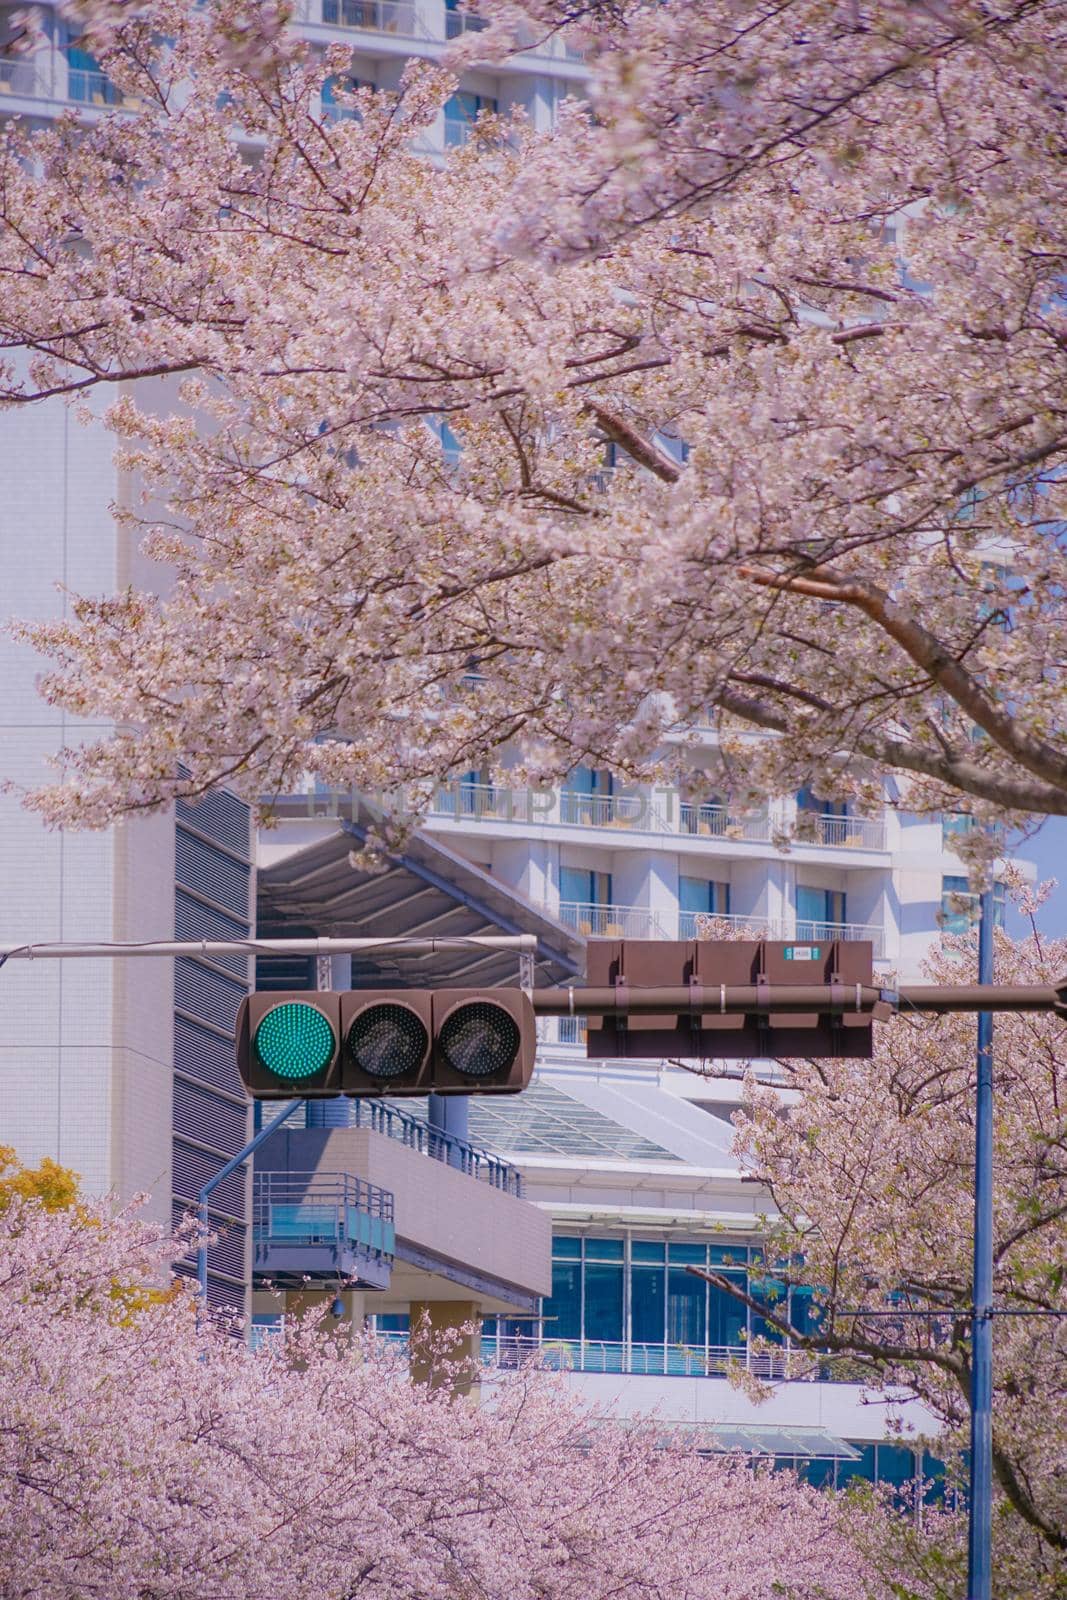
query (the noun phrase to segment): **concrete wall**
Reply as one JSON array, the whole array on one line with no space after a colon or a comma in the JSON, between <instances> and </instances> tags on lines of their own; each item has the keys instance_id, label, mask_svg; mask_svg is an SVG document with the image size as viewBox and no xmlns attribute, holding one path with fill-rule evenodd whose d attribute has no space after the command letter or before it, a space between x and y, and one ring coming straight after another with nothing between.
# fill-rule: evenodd
<instances>
[{"instance_id":1,"label":"concrete wall","mask_svg":"<svg viewBox=\"0 0 1067 1600\"><path fill-rule=\"evenodd\" d=\"M668 1422L717 1424L744 1423L788 1427L819 1427L844 1440L881 1440L887 1435L887 1407L883 1404L872 1403L867 1390L851 1383L785 1382L773 1386L767 1399L758 1405L724 1379L629 1376L593 1373L570 1373L567 1382L590 1404L615 1416L643 1416L653 1412ZM901 1399L892 1406L891 1415L902 1419L905 1428L936 1435L941 1430L932 1415L920 1403Z\"/></svg>"},{"instance_id":2,"label":"concrete wall","mask_svg":"<svg viewBox=\"0 0 1067 1600\"><path fill-rule=\"evenodd\" d=\"M171 962L142 962L133 970L111 961L9 962L0 976L0 1143L13 1144L20 1158L32 1164L47 1155L77 1170L90 1194L154 1190L152 1214L169 1221L172 997ZM98 422L83 427L59 401L8 411L3 417L4 492L0 509L0 560L4 576L1 620L60 618L70 614L71 594L104 594L141 575L133 541L117 533L110 507L121 491L112 460L114 440ZM167 817L95 833L56 833L22 807L18 791L0 795L0 941L148 939L173 936L173 826ZM26 791L55 778L47 759L64 745L105 735L108 728L78 722L39 697L35 680L48 666L30 647L0 632L0 776Z\"/></svg>"},{"instance_id":3,"label":"concrete wall","mask_svg":"<svg viewBox=\"0 0 1067 1600\"><path fill-rule=\"evenodd\" d=\"M397 1240L514 1286L529 1295L549 1295L551 1288L551 1220L534 1206L369 1129L282 1130L264 1146L257 1158L257 1170L348 1172L394 1193ZM456 1293L469 1298L469 1290Z\"/></svg>"}]
</instances>

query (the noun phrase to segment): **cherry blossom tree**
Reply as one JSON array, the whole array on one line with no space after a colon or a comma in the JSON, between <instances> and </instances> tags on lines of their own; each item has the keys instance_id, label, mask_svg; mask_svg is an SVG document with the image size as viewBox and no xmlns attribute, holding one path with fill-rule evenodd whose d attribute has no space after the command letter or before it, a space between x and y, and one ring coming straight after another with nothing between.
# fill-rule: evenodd
<instances>
[{"instance_id":1,"label":"cherry blossom tree","mask_svg":"<svg viewBox=\"0 0 1067 1600\"><path fill-rule=\"evenodd\" d=\"M876 804L885 771L905 775L909 806L967 808L984 817L1067 811L1063 702L1064 231L1062 206L1064 12L1050 2L753 6L706 0L573 10L541 0L531 9L543 28L575 22L589 45L595 121L571 104L550 136L488 118L437 168L417 148L453 82L427 65L410 67L401 95L338 92L354 115L338 122L318 95L324 76L344 73L346 46L318 54L238 0L129 7L94 0L89 38L128 105L89 124L6 130L0 162L1 396L12 407L59 395L108 408L130 490L120 511L160 563L159 591L79 598L69 622L27 630L54 665L43 686L50 700L117 731L67 753L62 782L32 799L53 821L93 825L225 781L255 801L315 774L330 785L422 795L445 774L519 753L520 775L551 780L582 759L742 798L801 785ZM711 722L720 739L717 770L699 772L685 729ZM509 8L491 29L460 41L457 54L508 49Z\"/></svg>"},{"instance_id":2,"label":"cherry blossom tree","mask_svg":"<svg viewBox=\"0 0 1067 1600\"><path fill-rule=\"evenodd\" d=\"M969 1410L975 1077L974 1018L962 1014L935 1020L899 1018L878 1030L873 1060L790 1062L787 1094L750 1083L748 1109L738 1117L737 1150L774 1201L767 1256L792 1265L768 1270L768 1281L751 1298L771 1326L801 1348L796 1375L835 1366L868 1383L892 1417L894 1395L918 1394L944 1426L937 1453L967 1448ZM997 1566L1005 1595L1059 1593L1067 1576L1067 1438L1063 1425L1067 1395L1067 1125L1064 1114L1066 1024L1047 1014L1010 1014L996 1020L994 1301L1000 1311L994 1329L994 1453ZM997 982L1049 983L1067 967L1067 942L1032 937L1017 943L997 933ZM960 965L974 960L970 940L958 935L931 964L932 982L960 982ZM806 1287L799 1300L785 1299L790 1283ZM954 1593L950 1563L945 1590L923 1589L921 1593ZM806 1306L808 1315L790 1320L790 1305Z\"/></svg>"},{"instance_id":3,"label":"cherry blossom tree","mask_svg":"<svg viewBox=\"0 0 1067 1600\"><path fill-rule=\"evenodd\" d=\"M669 1600L853 1600L867 1582L867 1564L844 1541L833 1502L787 1476L756 1474L737 1460L703 1457L653 1426L622 1427L591 1415L568 1397L560 1379L533 1370L501 1375L479 1406L410 1382L403 1361L370 1342L352 1347L311 1322L254 1356L226 1327L196 1319L188 1293L116 1295L115 1284L148 1286L163 1279L174 1244L133 1216L86 1205L49 1211L40 1199L13 1195L0 1217L0 1589L6 1600L145 1597L149 1600L339 1600L454 1600L475 1595L484 1600Z\"/></svg>"}]
</instances>

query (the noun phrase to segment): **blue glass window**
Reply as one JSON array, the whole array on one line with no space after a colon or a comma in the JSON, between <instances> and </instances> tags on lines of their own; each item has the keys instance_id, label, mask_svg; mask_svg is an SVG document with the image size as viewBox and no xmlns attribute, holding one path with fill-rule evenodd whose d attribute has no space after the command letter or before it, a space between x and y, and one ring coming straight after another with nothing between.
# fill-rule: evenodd
<instances>
[{"instance_id":1,"label":"blue glass window","mask_svg":"<svg viewBox=\"0 0 1067 1600\"><path fill-rule=\"evenodd\" d=\"M706 1303L708 1286L704 1280L687 1272L684 1267L671 1266L668 1271L667 1338L670 1343L703 1347L706 1337Z\"/></svg>"},{"instance_id":2,"label":"blue glass window","mask_svg":"<svg viewBox=\"0 0 1067 1600\"><path fill-rule=\"evenodd\" d=\"M941 924L943 931L953 934L965 934L978 925L979 896L971 890L968 878L964 875L943 875L942 882ZM1002 882L995 882L993 889L993 911L994 925L1001 928L1004 924L1006 901L1006 888Z\"/></svg>"},{"instance_id":3,"label":"blue glass window","mask_svg":"<svg viewBox=\"0 0 1067 1600\"><path fill-rule=\"evenodd\" d=\"M680 918L679 935L683 938L694 937L696 932L696 915L701 914L728 915L730 904L729 883L682 875L679 879L678 895Z\"/></svg>"},{"instance_id":4,"label":"blue glass window","mask_svg":"<svg viewBox=\"0 0 1067 1600\"><path fill-rule=\"evenodd\" d=\"M874 1484L876 1480L876 1448L874 1444L861 1444L857 1443L853 1446L861 1451L859 1460L839 1460L837 1467L837 1486L840 1490L853 1480L860 1480Z\"/></svg>"},{"instance_id":5,"label":"blue glass window","mask_svg":"<svg viewBox=\"0 0 1067 1600\"><path fill-rule=\"evenodd\" d=\"M555 1261L553 1265L553 1291L551 1297L543 1303L544 1327L545 1340L576 1339L581 1338L581 1265L577 1262L565 1262Z\"/></svg>"},{"instance_id":6,"label":"blue glass window","mask_svg":"<svg viewBox=\"0 0 1067 1600\"><path fill-rule=\"evenodd\" d=\"M808 939L827 937L822 930L828 925L843 924L846 920L846 897L843 892L798 884L796 894L797 938Z\"/></svg>"},{"instance_id":7,"label":"blue glass window","mask_svg":"<svg viewBox=\"0 0 1067 1600\"><path fill-rule=\"evenodd\" d=\"M552 1253L554 1257L569 1258L581 1257L581 1238L576 1236L554 1235L552 1243Z\"/></svg>"},{"instance_id":8,"label":"blue glass window","mask_svg":"<svg viewBox=\"0 0 1067 1600\"><path fill-rule=\"evenodd\" d=\"M450 97L444 107L446 147L456 147L466 143L476 119L481 112L496 112L498 102L494 99L466 91L459 91Z\"/></svg>"},{"instance_id":9,"label":"blue glass window","mask_svg":"<svg viewBox=\"0 0 1067 1600\"><path fill-rule=\"evenodd\" d=\"M616 1261L622 1261L624 1257L625 1244L622 1238L606 1238L593 1236L586 1239L585 1252L587 1260L592 1259Z\"/></svg>"},{"instance_id":10,"label":"blue glass window","mask_svg":"<svg viewBox=\"0 0 1067 1600\"><path fill-rule=\"evenodd\" d=\"M631 1289L631 1337L635 1344L662 1343L665 1336L665 1271L662 1265L635 1264L632 1270Z\"/></svg>"},{"instance_id":11,"label":"blue glass window","mask_svg":"<svg viewBox=\"0 0 1067 1600\"><path fill-rule=\"evenodd\" d=\"M702 1267L706 1264L707 1248L703 1243L687 1242L671 1242L668 1247L668 1259L673 1263L681 1263L698 1265Z\"/></svg>"},{"instance_id":12,"label":"blue glass window","mask_svg":"<svg viewBox=\"0 0 1067 1600\"><path fill-rule=\"evenodd\" d=\"M632 1259L636 1262L663 1262L665 1258L665 1244L660 1241L653 1241L633 1240L631 1247Z\"/></svg>"},{"instance_id":13,"label":"blue glass window","mask_svg":"<svg viewBox=\"0 0 1067 1600\"><path fill-rule=\"evenodd\" d=\"M623 1264L587 1260L585 1266L585 1339L617 1342L623 1339Z\"/></svg>"},{"instance_id":14,"label":"blue glass window","mask_svg":"<svg viewBox=\"0 0 1067 1600\"><path fill-rule=\"evenodd\" d=\"M714 1348L744 1348L748 1312L744 1303L714 1285L708 1285L708 1342ZM721 1272L721 1276L726 1277L740 1289L746 1288L746 1275L740 1272Z\"/></svg>"}]
</instances>

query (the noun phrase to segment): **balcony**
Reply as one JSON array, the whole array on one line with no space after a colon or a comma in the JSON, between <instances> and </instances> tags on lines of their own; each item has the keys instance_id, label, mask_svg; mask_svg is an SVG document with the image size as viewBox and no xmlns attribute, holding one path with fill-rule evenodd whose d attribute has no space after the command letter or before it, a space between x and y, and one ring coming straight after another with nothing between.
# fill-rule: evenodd
<instances>
[{"instance_id":1,"label":"balcony","mask_svg":"<svg viewBox=\"0 0 1067 1600\"><path fill-rule=\"evenodd\" d=\"M346 30L396 36L402 38L427 41L434 37L421 10L409 0L321 0L321 21L326 25ZM316 20L313 3L305 12L305 20Z\"/></svg>"},{"instance_id":2,"label":"balcony","mask_svg":"<svg viewBox=\"0 0 1067 1600\"><path fill-rule=\"evenodd\" d=\"M846 816L799 811L797 818L797 842L815 844L832 848L844 848L883 851L888 847L885 818Z\"/></svg>"},{"instance_id":3,"label":"balcony","mask_svg":"<svg viewBox=\"0 0 1067 1600\"><path fill-rule=\"evenodd\" d=\"M675 809L674 794L593 793L574 790L533 789L459 781L439 787L430 806L430 816L450 820L622 831L724 843L771 844L790 824L766 811L733 810L715 802L681 801ZM885 851L888 843L885 818L799 812L797 818L797 843L836 849Z\"/></svg>"},{"instance_id":4,"label":"balcony","mask_svg":"<svg viewBox=\"0 0 1067 1600\"><path fill-rule=\"evenodd\" d=\"M399 1142L425 1156L444 1163L458 1171L517 1197L522 1198L522 1180L519 1170L503 1159L463 1139L432 1126L425 1120L399 1109L385 1100L347 1100L348 1112L347 1126L368 1129Z\"/></svg>"},{"instance_id":5,"label":"balcony","mask_svg":"<svg viewBox=\"0 0 1067 1600\"><path fill-rule=\"evenodd\" d=\"M346 1172L256 1171L253 1180L253 1251L255 1272L285 1286L289 1281L356 1279L363 1287L382 1290L389 1286L395 1247L393 1194Z\"/></svg>"},{"instance_id":6,"label":"balcony","mask_svg":"<svg viewBox=\"0 0 1067 1600\"><path fill-rule=\"evenodd\" d=\"M801 1365L808 1366L806 1357L783 1348L755 1351L746 1343L730 1346L692 1346L668 1343L647 1344L596 1340L556 1340L504 1335L482 1338L482 1358L487 1364L508 1368L517 1367L532 1359L554 1370L581 1372L698 1377L722 1377L739 1368L763 1380L783 1380Z\"/></svg>"},{"instance_id":7,"label":"balcony","mask_svg":"<svg viewBox=\"0 0 1067 1600\"><path fill-rule=\"evenodd\" d=\"M591 937L638 939L669 938L673 936L660 920L660 914L646 907L640 907L572 902L561 902L557 914L560 922L581 934Z\"/></svg>"},{"instance_id":8,"label":"balcony","mask_svg":"<svg viewBox=\"0 0 1067 1600\"><path fill-rule=\"evenodd\" d=\"M885 948L884 928L880 925L811 921L798 919L793 930L785 930L778 936L787 939L794 939L800 943L828 943L833 941L856 942L869 940L873 946L873 956L875 960L885 959Z\"/></svg>"},{"instance_id":9,"label":"balcony","mask_svg":"<svg viewBox=\"0 0 1067 1600\"><path fill-rule=\"evenodd\" d=\"M718 804L681 802L679 832L692 836L748 842L770 842L772 835L771 817L765 812L733 812Z\"/></svg>"},{"instance_id":10,"label":"balcony","mask_svg":"<svg viewBox=\"0 0 1067 1600\"><path fill-rule=\"evenodd\" d=\"M467 32L474 32L483 30L489 25L486 19L471 11L460 11L447 7L445 14L445 35L448 40L460 37Z\"/></svg>"},{"instance_id":11,"label":"balcony","mask_svg":"<svg viewBox=\"0 0 1067 1600\"><path fill-rule=\"evenodd\" d=\"M668 824L658 809L646 797L617 794L600 794L563 790L560 795L560 822L564 824L602 828L617 828L662 832L668 831Z\"/></svg>"},{"instance_id":12,"label":"balcony","mask_svg":"<svg viewBox=\"0 0 1067 1600\"><path fill-rule=\"evenodd\" d=\"M677 933L669 936L685 940L706 936L760 939L776 936L776 925L766 917L751 915L703 912L679 911Z\"/></svg>"}]
</instances>

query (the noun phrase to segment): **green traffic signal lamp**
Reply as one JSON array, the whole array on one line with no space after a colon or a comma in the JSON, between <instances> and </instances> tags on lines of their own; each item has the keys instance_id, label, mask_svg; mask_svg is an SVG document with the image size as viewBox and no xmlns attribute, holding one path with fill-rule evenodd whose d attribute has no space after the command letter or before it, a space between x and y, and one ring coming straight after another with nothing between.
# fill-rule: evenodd
<instances>
[{"instance_id":1,"label":"green traffic signal lamp","mask_svg":"<svg viewBox=\"0 0 1067 1600\"><path fill-rule=\"evenodd\" d=\"M236 1027L238 1067L246 1087L256 1099L290 1098L295 1094L339 1094L339 997L328 993L263 991L251 994L241 1006Z\"/></svg>"},{"instance_id":2,"label":"green traffic signal lamp","mask_svg":"<svg viewBox=\"0 0 1067 1600\"><path fill-rule=\"evenodd\" d=\"M253 1048L259 1065L267 1072L280 1079L296 1084L319 1075L329 1067L336 1050L336 1037L329 1021L318 1008L305 1002L290 1001L275 1006L264 1015L255 1030Z\"/></svg>"}]
</instances>

